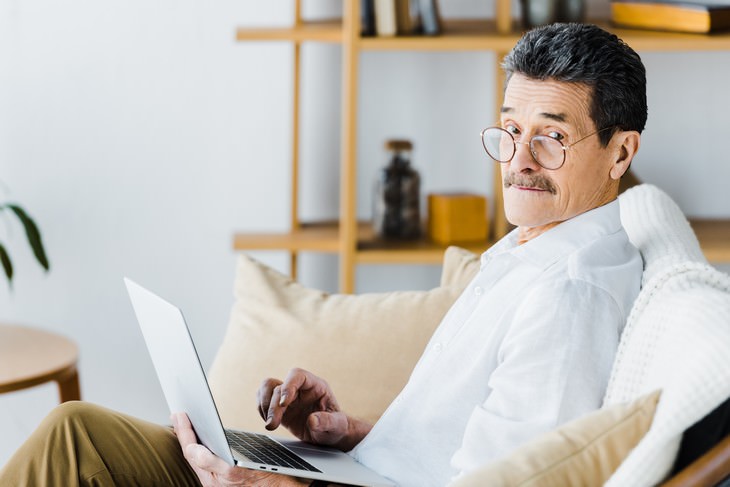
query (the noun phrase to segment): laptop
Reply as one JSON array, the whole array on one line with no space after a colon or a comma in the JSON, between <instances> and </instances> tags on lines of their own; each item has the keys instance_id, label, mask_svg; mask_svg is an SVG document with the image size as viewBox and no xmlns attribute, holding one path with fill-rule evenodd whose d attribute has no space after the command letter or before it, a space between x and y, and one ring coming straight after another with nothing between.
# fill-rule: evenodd
<instances>
[{"instance_id":1,"label":"laptop","mask_svg":"<svg viewBox=\"0 0 730 487\"><path fill-rule=\"evenodd\" d=\"M187 325L180 309L126 277L125 283L138 321L169 408L171 412L186 412L201 443L229 464L251 469L337 483L361 486L391 486L395 484L366 467L344 452L289 439L277 439L268 435L224 429Z\"/></svg>"}]
</instances>

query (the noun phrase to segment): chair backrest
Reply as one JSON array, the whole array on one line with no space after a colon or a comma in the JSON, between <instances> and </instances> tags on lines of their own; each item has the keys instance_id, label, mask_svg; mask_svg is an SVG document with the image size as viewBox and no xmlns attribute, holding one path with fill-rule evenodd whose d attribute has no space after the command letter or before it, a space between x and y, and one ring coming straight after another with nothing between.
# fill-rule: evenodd
<instances>
[{"instance_id":1,"label":"chair backrest","mask_svg":"<svg viewBox=\"0 0 730 487\"><path fill-rule=\"evenodd\" d=\"M654 186L643 184L627 191L620 196L621 217L630 239L640 251L644 260L642 288L631 312L620 342L604 402L610 404L629 400L655 389L662 389L662 395L650 430L606 484L612 486L653 485L661 481L671 469L684 431L711 411L730 395L730 277L707 264L689 224L679 208L666 194Z\"/></svg>"}]
</instances>

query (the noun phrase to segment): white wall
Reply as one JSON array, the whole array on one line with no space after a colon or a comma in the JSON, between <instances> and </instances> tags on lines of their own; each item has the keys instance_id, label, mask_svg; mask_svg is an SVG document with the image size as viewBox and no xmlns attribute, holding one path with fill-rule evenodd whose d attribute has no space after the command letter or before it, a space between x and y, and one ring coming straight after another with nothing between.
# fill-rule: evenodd
<instances>
[{"instance_id":1,"label":"white wall","mask_svg":"<svg viewBox=\"0 0 730 487\"><path fill-rule=\"evenodd\" d=\"M166 421L167 411L121 282L123 274L134 278L184 307L205 366L209 365L224 331L230 305L234 260L230 237L235 230L282 230L289 223L288 166L290 119L291 48L283 44L234 43L235 26L290 22L290 2L222 1L204 3L182 0L95 2L87 0L7 0L0 3L0 180L9 188L0 197L19 200L40 223L53 270L45 276L35 264L14 221L0 223L0 238L9 244L18 271L12 291L0 281L0 319L54 330L73 338L79 346L83 398L154 421ZM365 53L362 57L358 203L362 217L369 216L371 183L383 161L382 140L393 135L415 139L414 163L424 177L424 190L491 188L491 169L482 154L477 132L492 121L493 56L481 53ZM689 215L730 217L730 198L725 188L730 172L724 141L728 127L730 53L663 53L643 55L649 71L650 120L634 167L640 178L666 188ZM302 214L309 218L327 218L338 214L339 50L334 46L306 46L304 56ZM0 396L0 460L2 464L57 400L53 385ZM373 266L358 270L359 291L431 287L438 281L437 267ZM316 255L304 257L302 279L307 285L336 289L336 258ZM480 0L441 1L444 15L488 16L492 6ZM306 8L310 15L337 11L337 0L321 1ZM255 254L283 271L287 260L280 253ZM608 4L595 0L591 10L604 13Z\"/></svg>"}]
</instances>

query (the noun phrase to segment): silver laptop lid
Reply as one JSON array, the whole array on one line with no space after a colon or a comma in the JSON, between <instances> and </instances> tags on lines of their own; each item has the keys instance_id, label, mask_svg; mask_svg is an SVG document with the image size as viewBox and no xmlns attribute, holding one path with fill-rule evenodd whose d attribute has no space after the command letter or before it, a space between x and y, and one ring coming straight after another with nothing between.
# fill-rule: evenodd
<instances>
[{"instance_id":1,"label":"silver laptop lid","mask_svg":"<svg viewBox=\"0 0 730 487\"><path fill-rule=\"evenodd\" d=\"M200 442L231 465L235 465L235 461L227 441L221 421L196 350L181 310L133 281L125 277L124 281L170 411L171 412L187 412L192 424L197 426L195 430Z\"/></svg>"}]
</instances>

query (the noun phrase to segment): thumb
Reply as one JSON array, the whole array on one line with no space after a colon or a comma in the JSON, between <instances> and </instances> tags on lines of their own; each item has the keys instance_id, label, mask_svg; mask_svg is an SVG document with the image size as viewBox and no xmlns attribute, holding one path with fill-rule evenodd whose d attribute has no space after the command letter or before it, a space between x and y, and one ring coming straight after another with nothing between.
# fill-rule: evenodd
<instances>
[{"instance_id":1,"label":"thumb","mask_svg":"<svg viewBox=\"0 0 730 487\"><path fill-rule=\"evenodd\" d=\"M308 417L307 424L313 440L317 443L324 445L333 445L339 442L348 433L348 419L346 414L342 412L315 412Z\"/></svg>"}]
</instances>

